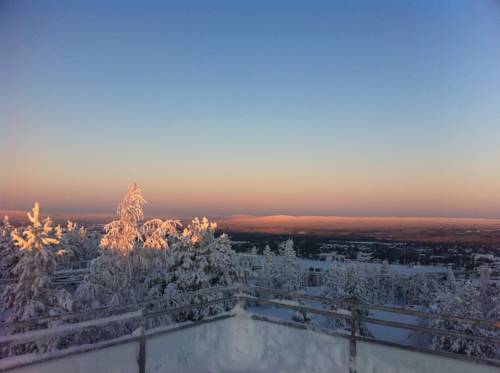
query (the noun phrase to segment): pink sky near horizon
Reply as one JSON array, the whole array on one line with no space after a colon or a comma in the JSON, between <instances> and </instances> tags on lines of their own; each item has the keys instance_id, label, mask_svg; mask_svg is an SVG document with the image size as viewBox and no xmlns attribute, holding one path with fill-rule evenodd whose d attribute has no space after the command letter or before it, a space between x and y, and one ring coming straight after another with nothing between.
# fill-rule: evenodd
<instances>
[{"instance_id":1,"label":"pink sky near horizon","mask_svg":"<svg viewBox=\"0 0 500 373\"><path fill-rule=\"evenodd\" d=\"M447 189L426 190L424 187L411 189L395 185L384 188L376 183L359 185L331 185L331 190L324 185L296 185L289 183L287 188L273 188L270 184L265 188L258 184L240 185L230 179L223 185L211 185L207 187L194 182L191 187L174 185L156 186L147 184L142 186L147 203L144 210L149 214L163 214L184 217L207 215L212 216L227 216L239 214L272 215L279 214L302 215L377 216L479 217L492 218L500 217L500 211L497 190L486 190L477 186L477 190L464 190L451 186ZM24 185L16 179L14 185L6 187L2 184L2 194L0 198L0 208L22 210L30 209L34 201L40 202L44 210L56 213L83 213L114 214L116 206L126 190L126 184L119 188L100 184L94 185L88 181L79 186L47 182L47 186L39 185L32 191L29 185Z\"/></svg>"}]
</instances>

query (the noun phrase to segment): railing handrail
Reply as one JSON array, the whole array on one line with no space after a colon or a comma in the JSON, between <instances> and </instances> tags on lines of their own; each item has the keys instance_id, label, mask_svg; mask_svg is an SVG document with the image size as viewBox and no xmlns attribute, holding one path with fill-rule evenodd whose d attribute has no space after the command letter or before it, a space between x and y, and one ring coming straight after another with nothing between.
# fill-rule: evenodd
<instances>
[{"instance_id":1,"label":"railing handrail","mask_svg":"<svg viewBox=\"0 0 500 373\"><path fill-rule=\"evenodd\" d=\"M360 316L361 315L353 315L353 311L348 315L328 310L300 305L292 305L282 302L275 301L246 296L242 296L243 299L284 308L292 309L300 311L314 313L332 317L351 320L354 316L359 321L364 321L368 323L376 324L403 329L407 329L435 334L453 336L475 340L484 341L500 344L500 338L474 335L465 333L457 332L440 328L431 328L408 323L389 321L377 318ZM351 307L360 308L358 304L353 302L348 303ZM293 298L293 296L288 297ZM440 317L435 318L440 319Z\"/></svg>"},{"instance_id":2,"label":"railing handrail","mask_svg":"<svg viewBox=\"0 0 500 373\"><path fill-rule=\"evenodd\" d=\"M73 324L64 324L53 328L36 330L4 336L0 336L0 345L14 343L20 343L43 339L58 336L70 334L86 328L99 326L100 327L118 322L129 322L138 319L145 319L195 309L202 307L238 300L236 296L232 296L206 302L195 304L191 304L170 308L160 311L146 312L142 309L132 312L125 313L102 318L88 320Z\"/></svg>"},{"instance_id":3,"label":"railing handrail","mask_svg":"<svg viewBox=\"0 0 500 373\"><path fill-rule=\"evenodd\" d=\"M223 291L236 291L240 288L237 286L231 286L227 287L214 287L202 289L194 291L179 293L172 297L167 297L164 295L143 300L139 302L118 306L109 306L101 307L85 311L66 313L59 315L49 316L15 322L4 322L0 323L0 328L12 328L35 325L57 320L63 321L69 319L88 316L102 312L116 313L121 311L123 313L132 310L138 310L145 306L150 305L158 304L162 302L175 301L187 297L191 297Z\"/></svg>"},{"instance_id":4,"label":"railing handrail","mask_svg":"<svg viewBox=\"0 0 500 373\"><path fill-rule=\"evenodd\" d=\"M409 323L389 321L378 318L359 315L355 310L360 309L374 309L370 305L360 304L355 302L343 300L336 304L349 306L350 313L343 313L333 310L324 309L317 307L298 304L291 304L280 301L254 297L242 291L280 294L290 299L308 299L317 301L324 300L324 303L333 304L335 299L316 296L303 296L305 294L291 293L275 289L247 286L235 286L233 287L209 288L205 291L189 292L194 295L213 292L236 291L220 299L194 304L189 304L146 313L143 308L133 312L124 313L102 318L93 319L73 324L64 324L54 328L37 330L0 337L0 344L20 343L78 332L86 328L96 326L100 327L117 322L127 322L140 319L140 335L137 333L137 339L141 341L141 348L145 348L144 340L145 336L144 329L146 319L170 314L233 301L249 301L299 311L319 314L329 317L350 320L350 332L340 333L333 330L327 334L348 338L350 342L350 372L356 371L351 368L356 365L352 363L356 358L356 341L380 344L403 349L438 355L492 365L500 368L500 360L471 356L449 352L434 351L429 349L409 346L395 342L389 342L372 337L360 336L358 328L359 322L364 322L398 328L424 332L435 335L445 335L472 340L476 340L500 345L500 338L474 335L438 328L425 327ZM487 320L482 320L462 318L457 319L470 323L482 322ZM424 313L428 316L437 319L443 319L443 315ZM400 309L389 306L390 312L399 313ZM189 293L184 293L175 298L189 297ZM307 325L303 323L303 329L316 330ZM162 297L161 301L167 301L173 299ZM499 326L496 322L489 323L497 327ZM134 307L140 307L136 303Z\"/></svg>"},{"instance_id":5,"label":"railing handrail","mask_svg":"<svg viewBox=\"0 0 500 373\"><path fill-rule=\"evenodd\" d=\"M131 310L137 310L145 306L150 305L158 304L163 302L174 301L187 297L191 297L223 291L232 291L243 290L254 291L260 293L271 293L288 297L294 299L302 299L318 301L324 304L334 304L360 308L370 310L379 310L391 313L410 315L432 319L437 319L449 321L455 321L495 328L500 328L500 322L481 319L474 319L464 318L452 315L416 311L403 308L385 306L359 303L346 300L328 297L310 295L293 292L288 292L277 289L245 285L241 286L207 288L189 292L179 293L172 297L160 296L147 299L136 303L113 307L102 307L86 311L69 313L15 322L6 322L0 323L0 327L12 328L44 323L56 320L65 320L75 318L89 316L101 312L115 313L120 311L125 312ZM384 320L380 320L381 322L392 323L394 327L407 325L411 328L413 327L422 328L413 324L399 323ZM288 306L293 306L283 303L275 302L275 305ZM346 315L335 313L341 318ZM370 318L371 322L376 319ZM446 330L442 329L436 328L436 330ZM467 334L468 338L473 336ZM258 297L251 300L259 299Z\"/></svg>"},{"instance_id":6,"label":"railing handrail","mask_svg":"<svg viewBox=\"0 0 500 373\"><path fill-rule=\"evenodd\" d=\"M431 319L439 319L449 321L455 321L495 328L500 328L500 321L494 321L485 319L465 318L454 315L417 311L406 308L386 306L364 303L355 302L338 298L319 296L298 293L296 292L288 292L277 289L245 285L244 288L250 291L274 293L275 294L297 299L305 299L330 304L345 305L351 307L356 306L354 307L370 310L377 310L392 313L411 315Z\"/></svg>"}]
</instances>

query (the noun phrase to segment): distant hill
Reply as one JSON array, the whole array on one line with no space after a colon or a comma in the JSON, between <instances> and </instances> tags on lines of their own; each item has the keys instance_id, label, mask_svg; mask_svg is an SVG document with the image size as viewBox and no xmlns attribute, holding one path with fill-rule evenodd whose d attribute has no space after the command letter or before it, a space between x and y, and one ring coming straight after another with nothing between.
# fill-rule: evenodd
<instances>
[{"instance_id":1,"label":"distant hill","mask_svg":"<svg viewBox=\"0 0 500 373\"><path fill-rule=\"evenodd\" d=\"M261 233L272 234L312 234L336 237L350 237L354 236L390 240L424 242L472 244L500 248L500 219L458 218L393 217L350 217L328 216L300 216L278 215L266 216L237 215L233 216L215 219L220 229L227 232ZM115 219L115 214L50 214L51 219L57 223L64 223L68 220L75 221L85 225L106 223ZM7 214L14 225L26 224L28 220L25 211L11 210L0 210L0 218Z\"/></svg>"},{"instance_id":2,"label":"distant hill","mask_svg":"<svg viewBox=\"0 0 500 373\"><path fill-rule=\"evenodd\" d=\"M271 216L235 216L218 220L220 228L229 232L258 232L272 234L315 234L331 236L361 236L382 239L423 242L470 243L500 247L500 219L436 218L394 217L349 217L327 216L298 216L275 215Z\"/></svg>"}]
</instances>

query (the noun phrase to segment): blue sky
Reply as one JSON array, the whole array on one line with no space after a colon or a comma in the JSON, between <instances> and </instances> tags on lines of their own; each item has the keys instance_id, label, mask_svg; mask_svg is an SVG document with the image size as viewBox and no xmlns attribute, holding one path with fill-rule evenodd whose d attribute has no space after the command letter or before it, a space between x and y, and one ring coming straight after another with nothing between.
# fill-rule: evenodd
<instances>
[{"instance_id":1,"label":"blue sky","mask_svg":"<svg viewBox=\"0 0 500 373\"><path fill-rule=\"evenodd\" d=\"M0 208L28 208L35 199L54 211L109 212L132 180L143 186L150 210L178 215L254 213L500 217L500 3L496 1L385 1L301 2L297 1L209 2L5 1L0 7L0 141L1 153Z\"/></svg>"}]
</instances>

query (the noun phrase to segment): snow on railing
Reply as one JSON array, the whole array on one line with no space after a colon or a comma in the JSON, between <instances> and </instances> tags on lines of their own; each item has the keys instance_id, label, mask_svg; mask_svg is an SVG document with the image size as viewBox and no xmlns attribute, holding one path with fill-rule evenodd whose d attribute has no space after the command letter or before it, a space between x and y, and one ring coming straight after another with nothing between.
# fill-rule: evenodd
<instances>
[{"instance_id":1,"label":"snow on railing","mask_svg":"<svg viewBox=\"0 0 500 373\"><path fill-rule=\"evenodd\" d=\"M139 341L138 366L141 373L145 372L146 350L145 339L147 335L165 333L185 327L193 326L231 316L225 313L198 320L158 327L145 334L146 321L151 318L188 311L223 303L243 304L247 302L254 304L262 304L349 321L349 329L342 333L336 330L320 328L312 325L253 314L252 319L310 330L349 339L349 372L354 373L356 365L357 343L364 342L456 359L500 367L500 360L488 359L447 352L431 350L378 339L361 335L359 326L361 322L419 331L435 335L444 335L471 340L476 340L500 345L500 338L473 335L442 329L425 327L412 324L385 320L378 318L359 315L358 310L377 310L396 314L411 315L431 319L454 321L500 329L500 323L494 321L464 318L451 315L434 314L400 308L358 303L345 300L328 298L297 293L291 293L275 289L246 286L237 286L225 288L211 288L189 293L180 294L179 298L219 292L227 293L222 298L196 304L190 304L147 312L147 305L169 300L169 298L150 300L132 305L134 311L80 322L75 324L64 324L54 328L38 330L0 337L0 345L17 344L80 332L90 327L103 327L111 324L134 321L138 322L139 328L127 337L123 336L116 339L117 343L124 343L128 341ZM309 305L295 304L280 300L267 298L271 294L294 300L307 300L346 307L347 311L326 309ZM90 348L70 348L65 355L60 350L54 358L85 352ZM37 364L36 359L28 362L19 362L14 366L18 368L27 364ZM109 347L114 341L110 340L101 347L92 347L92 349ZM57 319L75 318L77 314L69 314ZM2 367L0 363L0 371L11 369L12 365ZM106 308L107 312L115 311L119 308ZM79 316L95 314L91 311ZM46 318L32 321L49 320Z\"/></svg>"},{"instance_id":2,"label":"snow on railing","mask_svg":"<svg viewBox=\"0 0 500 373\"><path fill-rule=\"evenodd\" d=\"M238 286L231 286L227 287L213 287L187 292L182 292L170 297L161 296L148 298L136 303L118 306L110 306L95 308L90 310L79 312L74 312L57 315L31 319L17 322L4 322L0 323L0 329L11 328L20 328L25 327L30 328L51 322L56 320L60 321L75 320L80 323L82 318L93 316L95 318L100 317L105 317L112 314L119 314L133 311L137 311L145 308L167 302L175 303L185 299L193 298L197 296L205 295L218 292L229 293L238 291L241 288Z\"/></svg>"}]
</instances>

